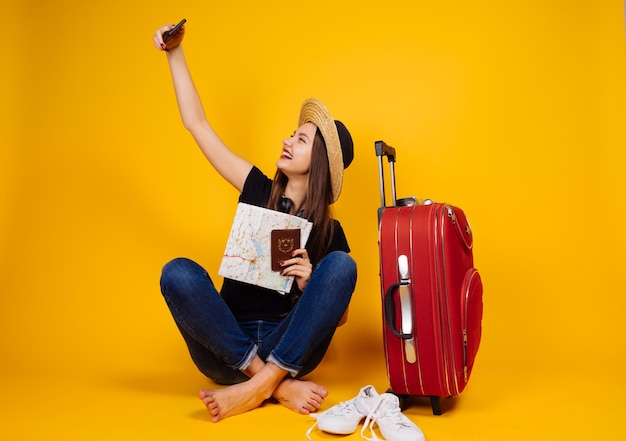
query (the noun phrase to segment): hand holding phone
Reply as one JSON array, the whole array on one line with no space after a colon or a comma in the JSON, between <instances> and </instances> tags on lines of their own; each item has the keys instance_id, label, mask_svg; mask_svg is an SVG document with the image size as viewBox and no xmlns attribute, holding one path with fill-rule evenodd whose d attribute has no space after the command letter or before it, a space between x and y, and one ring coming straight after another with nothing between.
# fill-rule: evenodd
<instances>
[{"instance_id":1,"label":"hand holding phone","mask_svg":"<svg viewBox=\"0 0 626 441\"><path fill-rule=\"evenodd\" d=\"M165 43L167 43L173 36L177 34L182 26L186 23L186 19L182 19L177 25L167 32L164 32L162 36L164 44Z\"/></svg>"}]
</instances>

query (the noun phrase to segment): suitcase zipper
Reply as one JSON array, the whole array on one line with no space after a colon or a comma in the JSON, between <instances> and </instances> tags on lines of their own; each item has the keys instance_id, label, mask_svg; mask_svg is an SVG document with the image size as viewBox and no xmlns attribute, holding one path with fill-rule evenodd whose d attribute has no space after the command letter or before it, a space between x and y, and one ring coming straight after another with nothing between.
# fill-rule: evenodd
<instances>
[{"instance_id":1,"label":"suitcase zipper","mask_svg":"<svg viewBox=\"0 0 626 441\"><path fill-rule=\"evenodd\" d=\"M469 319L470 299L474 278L478 275L478 271L474 267L468 271L465 277L465 280L463 284L464 292L462 292L461 301L462 320L463 346L463 374L465 383L467 383L469 378L469 357L468 350L469 338L468 333Z\"/></svg>"},{"instance_id":2,"label":"suitcase zipper","mask_svg":"<svg viewBox=\"0 0 626 441\"><path fill-rule=\"evenodd\" d=\"M467 332L468 320L468 314L469 296L471 284L471 279L473 276L473 271L468 275L466 275L465 291L462 295L462 322L463 344L463 369L464 381L467 382L468 380L468 356L467 352L468 338ZM469 281L467 280L469 277Z\"/></svg>"},{"instance_id":3,"label":"suitcase zipper","mask_svg":"<svg viewBox=\"0 0 626 441\"><path fill-rule=\"evenodd\" d=\"M467 250L471 250L473 246L472 232L468 217L463 216L465 223L461 220L460 222L454 210L451 205L446 205L445 208L447 215L451 220L451 222L455 227L458 234L459 239L465 246Z\"/></svg>"},{"instance_id":4,"label":"suitcase zipper","mask_svg":"<svg viewBox=\"0 0 626 441\"><path fill-rule=\"evenodd\" d=\"M468 343L467 335L467 331L464 327L463 332L463 352L464 356L463 369L464 380L467 384L468 379L468 375L467 356L467 341Z\"/></svg>"},{"instance_id":5,"label":"suitcase zipper","mask_svg":"<svg viewBox=\"0 0 626 441\"><path fill-rule=\"evenodd\" d=\"M451 206L450 205L446 205L446 208L448 217L450 217L453 224L457 223L456 222L456 216Z\"/></svg>"}]
</instances>

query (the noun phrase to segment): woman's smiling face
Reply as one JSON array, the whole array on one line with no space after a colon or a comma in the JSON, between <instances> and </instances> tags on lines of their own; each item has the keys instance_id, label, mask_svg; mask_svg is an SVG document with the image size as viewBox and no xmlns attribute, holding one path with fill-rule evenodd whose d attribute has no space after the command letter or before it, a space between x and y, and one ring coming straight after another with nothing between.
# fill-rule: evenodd
<instances>
[{"instance_id":1,"label":"woman's smiling face","mask_svg":"<svg viewBox=\"0 0 626 441\"><path fill-rule=\"evenodd\" d=\"M309 173L311 162L311 155L315 136L317 128L313 123L305 123L297 129L291 137L283 140L283 148L282 153L276 165L286 176L297 175L304 175Z\"/></svg>"}]
</instances>

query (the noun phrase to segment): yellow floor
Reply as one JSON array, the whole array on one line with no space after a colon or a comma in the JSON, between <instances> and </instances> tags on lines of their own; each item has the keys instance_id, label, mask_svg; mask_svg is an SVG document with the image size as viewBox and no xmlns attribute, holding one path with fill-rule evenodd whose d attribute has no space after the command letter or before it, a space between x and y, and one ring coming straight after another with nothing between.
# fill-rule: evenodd
<instances>
[{"instance_id":1,"label":"yellow floor","mask_svg":"<svg viewBox=\"0 0 626 441\"><path fill-rule=\"evenodd\" d=\"M231 439L304 440L306 431L313 421L310 417L298 415L277 404L269 403L259 409L213 424L195 394L199 388L212 385L196 372L181 346L167 339L162 349L152 348L150 353L139 351L133 356L108 362L101 366L67 365L65 370L48 370L43 365L36 371L4 372L2 379L2 399L0 403L0 440L222 440ZM432 416L428 400L416 399L404 411L423 431L429 441L474 440L623 440L619 422L624 414L623 397L625 383L609 370L585 372L528 362L525 368L516 370L515 364L504 361L499 365L486 355L482 364L480 357L468 387L460 397L445 400L443 416ZM349 344L350 333L339 332L323 364L309 378L327 386L331 392L324 409L353 397L363 385L372 384L381 392L387 387L383 358L375 341L368 349ZM312 437L319 440L360 440L359 433L348 436L335 436L316 431Z\"/></svg>"}]
</instances>

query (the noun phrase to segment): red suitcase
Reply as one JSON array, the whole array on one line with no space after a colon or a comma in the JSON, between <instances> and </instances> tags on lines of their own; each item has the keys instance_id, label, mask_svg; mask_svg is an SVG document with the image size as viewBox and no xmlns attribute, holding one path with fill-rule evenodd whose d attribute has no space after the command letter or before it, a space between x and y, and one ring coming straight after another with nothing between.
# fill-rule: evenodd
<instances>
[{"instance_id":1,"label":"red suitcase","mask_svg":"<svg viewBox=\"0 0 626 441\"><path fill-rule=\"evenodd\" d=\"M379 241L381 289L383 309L384 347L391 392L401 397L414 396L430 397L433 413L438 416L442 413L440 398L459 395L464 389L470 376L480 341L483 305L481 278L473 263L473 238L470 226L462 210L451 205L429 202L418 203L415 198L396 200L394 165L396 158L395 149L378 140L375 144L379 165L381 200L379 212ZM391 173L392 206L386 206L383 160L383 156L387 156Z\"/></svg>"}]
</instances>

